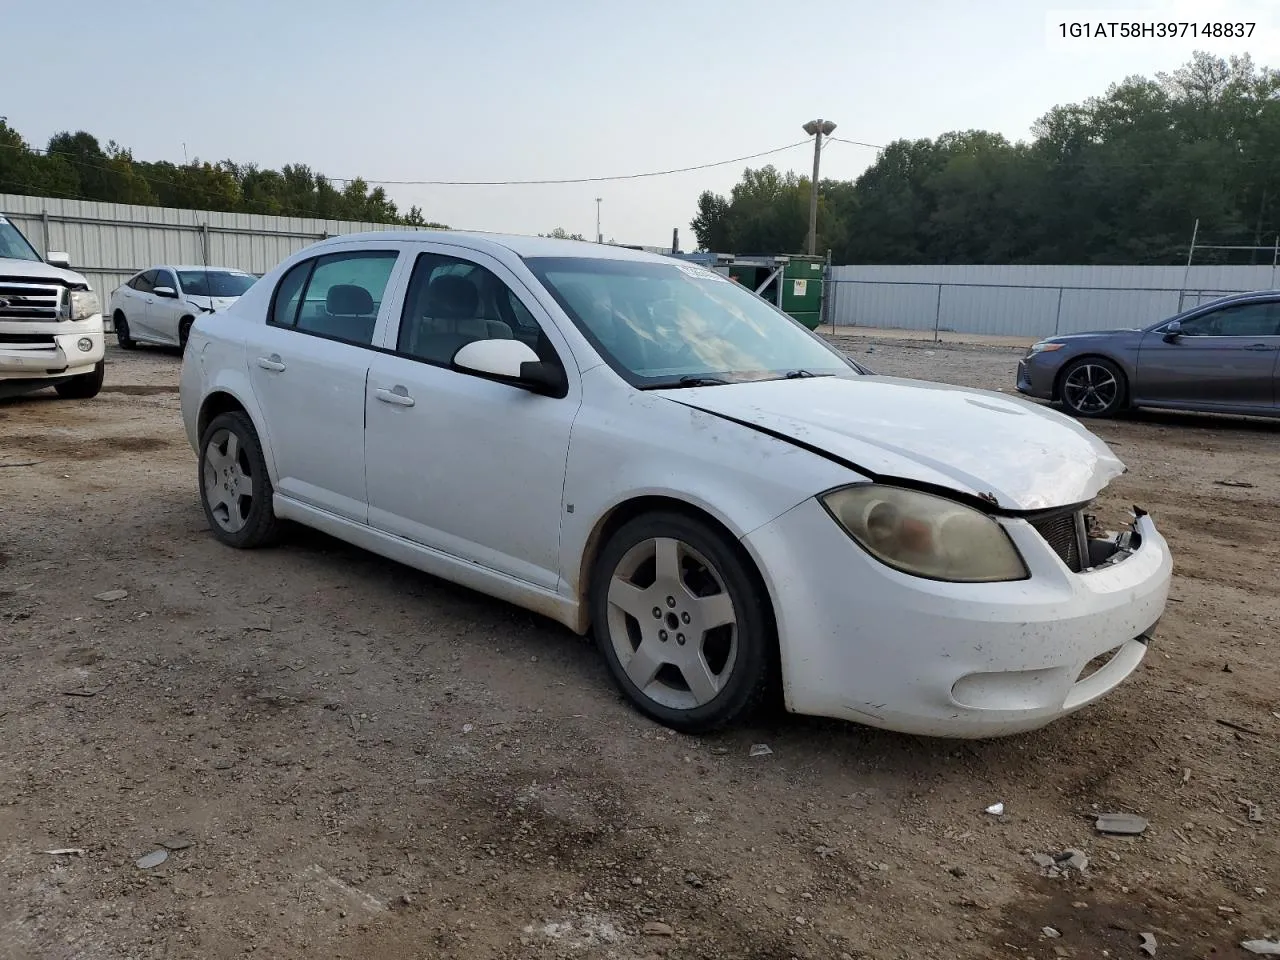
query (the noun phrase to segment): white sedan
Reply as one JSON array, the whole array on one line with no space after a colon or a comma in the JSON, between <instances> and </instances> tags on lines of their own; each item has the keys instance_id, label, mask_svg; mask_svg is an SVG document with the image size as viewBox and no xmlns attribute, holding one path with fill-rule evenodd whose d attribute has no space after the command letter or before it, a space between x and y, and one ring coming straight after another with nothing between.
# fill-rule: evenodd
<instances>
[{"instance_id":1,"label":"white sedan","mask_svg":"<svg viewBox=\"0 0 1280 960\"><path fill-rule=\"evenodd\" d=\"M217 267L165 265L139 272L111 293L108 307L119 346L131 350L139 343L185 347L189 332L197 315L226 310L258 280L257 276L243 271Z\"/></svg>"},{"instance_id":2,"label":"white sedan","mask_svg":"<svg viewBox=\"0 0 1280 960\"><path fill-rule=\"evenodd\" d=\"M607 245L537 238L389 232L332 238L298 252L269 273L215 323L197 317L182 366L181 405L209 526L220 541L242 549L270 543L288 519L553 618L579 633L592 632L619 688L642 712L671 727L696 733L739 721L776 689L789 709L924 735L985 738L1038 728L1109 693L1138 666L1165 607L1171 572L1170 552L1148 515L1137 509L1127 530L1101 535L1086 517L1091 500L1125 468L1102 442L1065 415L1003 395L870 375L775 307L719 274L677 260Z\"/></svg>"}]
</instances>

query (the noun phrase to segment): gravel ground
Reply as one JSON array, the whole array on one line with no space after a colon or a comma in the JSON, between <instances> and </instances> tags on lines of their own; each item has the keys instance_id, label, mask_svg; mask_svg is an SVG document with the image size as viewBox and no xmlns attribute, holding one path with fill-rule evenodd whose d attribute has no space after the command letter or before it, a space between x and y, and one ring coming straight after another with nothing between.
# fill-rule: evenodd
<instances>
[{"instance_id":1,"label":"gravel ground","mask_svg":"<svg viewBox=\"0 0 1280 960\"><path fill-rule=\"evenodd\" d=\"M270 551L238 553L207 535L177 408L177 356L110 349L106 391L91 402L64 402L48 394L0 404L0 958L22 958L611 958L1140 958L1141 933L1155 936L1159 958L1244 956L1240 940L1279 934L1280 588L1274 574L1280 555L1280 424L1148 413L1096 426L1131 468L1102 495L1104 517L1136 503L1149 509L1176 551L1174 598L1152 653L1132 680L1104 702L1035 734L981 744L931 741L832 722L771 715L747 729L696 740L646 722L617 697L592 646L544 620L311 533ZM1014 347L841 337L840 344L879 372L1011 390ZM1152 826L1137 839L1098 836L1091 818L1113 811L1140 813ZM1088 867L1039 867L1034 856L1081 851ZM167 861L145 870L134 862L167 844ZM769 743L772 754L749 757L751 744Z\"/></svg>"}]
</instances>

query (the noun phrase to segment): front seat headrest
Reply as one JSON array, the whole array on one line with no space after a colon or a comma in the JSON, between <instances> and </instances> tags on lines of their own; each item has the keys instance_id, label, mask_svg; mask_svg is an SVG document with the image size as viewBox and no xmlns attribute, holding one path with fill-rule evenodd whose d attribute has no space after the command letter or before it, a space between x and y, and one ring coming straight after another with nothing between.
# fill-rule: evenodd
<instances>
[{"instance_id":1,"label":"front seat headrest","mask_svg":"<svg viewBox=\"0 0 1280 960\"><path fill-rule=\"evenodd\" d=\"M454 275L443 275L432 280L428 289L428 312L430 316L448 319L471 319L476 317L479 304L479 295L475 286L469 281L462 277Z\"/></svg>"}]
</instances>

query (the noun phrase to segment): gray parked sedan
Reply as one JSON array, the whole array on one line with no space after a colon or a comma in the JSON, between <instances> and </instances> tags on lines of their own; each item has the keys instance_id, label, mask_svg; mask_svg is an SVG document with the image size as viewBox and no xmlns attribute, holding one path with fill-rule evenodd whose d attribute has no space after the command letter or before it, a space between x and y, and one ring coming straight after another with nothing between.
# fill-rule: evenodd
<instances>
[{"instance_id":1,"label":"gray parked sedan","mask_svg":"<svg viewBox=\"0 0 1280 960\"><path fill-rule=\"evenodd\" d=\"M1081 417L1107 417L1127 408L1156 407L1257 416L1280 416L1280 289L1235 295L1211 301L1144 328L1083 333L1051 337L1034 344L1017 369L1017 391L1033 397L1060 402L1070 412Z\"/></svg>"}]
</instances>

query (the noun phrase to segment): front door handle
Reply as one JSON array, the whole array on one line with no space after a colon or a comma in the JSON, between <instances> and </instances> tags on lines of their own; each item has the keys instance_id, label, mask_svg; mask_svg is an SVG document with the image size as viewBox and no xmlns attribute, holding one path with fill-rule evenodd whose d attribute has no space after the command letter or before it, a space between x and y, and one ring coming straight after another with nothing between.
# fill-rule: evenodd
<instances>
[{"instance_id":1,"label":"front door handle","mask_svg":"<svg viewBox=\"0 0 1280 960\"><path fill-rule=\"evenodd\" d=\"M256 361L261 368L271 371L278 372L282 372L286 369L286 365L282 361L278 354L273 354L269 357L258 357Z\"/></svg>"},{"instance_id":2,"label":"front door handle","mask_svg":"<svg viewBox=\"0 0 1280 960\"><path fill-rule=\"evenodd\" d=\"M1273 346L1261 343L1256 343L1245 347L1246 350L1255 351L1270 351L1276 349Z\"/></svg>"},{"instance_id":3,"label":"front door handle","mask_svg":"<svg viewBox=\"0 0 1280 960\"><path fill-rule=\"evenodd\" d=\"M408 393L405 387L398 385L391 389L383 388L377 388L374 393L380 401L398 406L411 407L415 405L415 400Z\"/></svg>"}]
</instances>

